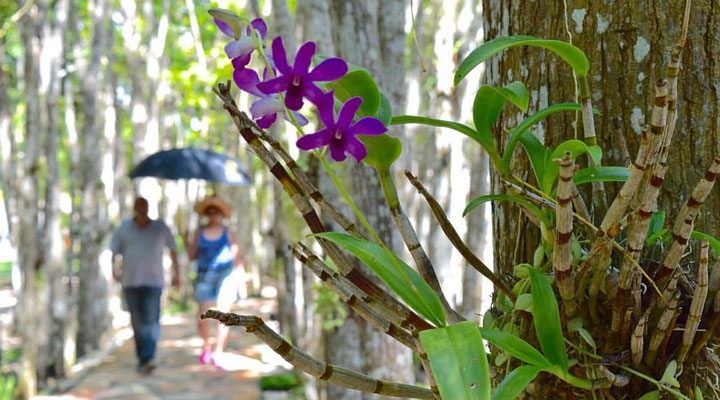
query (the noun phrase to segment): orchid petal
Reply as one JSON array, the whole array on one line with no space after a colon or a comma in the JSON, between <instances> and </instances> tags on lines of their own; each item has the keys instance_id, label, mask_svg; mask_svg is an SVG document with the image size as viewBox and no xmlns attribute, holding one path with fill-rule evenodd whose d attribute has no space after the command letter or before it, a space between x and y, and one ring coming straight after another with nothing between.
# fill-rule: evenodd
<instances>
[{"instance_id":1,"label":"orchid petal","mask_svg":"<svg viewBox=\"0 0 720 400\"><path fill-rule=\"evenodd\" d=\"M257 86L258 90L265 94L269 94L276 93L284 91L287 87L287 76L280 76L275 78L265 81L258 83Z\"/></svg>"},{"instance_id":2,"label":"orchid petal","mask_svg":"<svg viewBox=\"0 0 720 400\"><path fill-rule=\"evenodd\" d=\"M302 150L306 151L322 147L328 144L331 138L330 133L327 129L325 129L318 132L310 134L305 135L298 139L295 145Z\"/></svg>"},{"instance_id":3,"label":"orchid petal","mask_svg":"<svg viewBox=\"0 0 720 400\"><path fill-rule=\"evenodd\" d=\"M345 152L346 148L344 140L340 139L341 140L334 140L330 141L329 146L331 158L336 161L344 161L346 158Z\"/></svg>"},{"instance_id":4,"label":"orchid petal","mask_svg":"<svg viewBox=\"0 0 720 400\"><path fill-rule=\"evenodd\" d=\"M235 36L233 31L229 24L228 24L224 21L218 18L213 18L213 20L216 25L224 34L228 36L233 37Z\"/></svg>"},{"instance_id":5,"label":"orchid petal","mask_svg":"<svg viewBox=\"0 0 720 400\"><path fill-rule=\"evenodd\" d=\"M309 121L308 120L305 116L300 113L295 111L291 111L292 114L295 120L298 124L298 125L303 126L307 125ZM291 121L290 117L285 112L284 117L287 121Z\"/></svg>"},{"instance_id":6,"label":"orchid petal","mask_svg":"<svg viewBox=\"0 0 720 400\"><path fill-rule=\"evenodd\" d=\"M310 72L309 76L312 81L331 81L339 79L346 74L348 70L348 66L346 62L339 58L330 58L323 61L314 68L312 72Z\"/></svg>"},{"instance_id":7,"label":"orchid petal","mask_svg":"<svg viewBox=\"0 0 720 400\"><path fill-rule=\"evenodd\" d=\"M363 143L353 136L347 136L345 143L345 151L351 155L356 161L358 163L364 159L367 155L367 151Z\"/></svg>"},{"instance_id":8,"label":"orchid petal","mask_svg":"<svg viewBox=\"0 0 720 400\"><path fill-rule=\"evenodd\" d=\"M268 129L275 122L277 118L277 114L271 114L258 119L256 122L258 126L259 127L263 129Z\"/></svg>"},{"instance_id":9,"label":"orchid petal","mask_svg":"<svg viewBox=\"0 0 720 400\"><path fill-rule=\"evenodd\" d=\"M379 135L385 133L388 129L381 121L376 118L372 117L364 117L357 122L346 129L346 133L354 135Z\"/></svg>"},{"instance_id":10,"label":"orchid petal","mask_svg":"<svg viewBox=\"0 0 720 400\"><path fill-rule=\"evenodd\" d=\"M262 39L264 39L266 35L268 30L267 26L265 22L262 18L256 18L251 21L251 25L255 30L259 32ZM248 28L248 32L247 32L249 36L251 35L250 28Z\"/></svg>"},{"instance_id":11,"label":"orchid petal","mask_svg":"<svg viewBox=\"0 0 720 400\"><path fill-rule=\"evenodd\" d=\"M291 110L295 111L300 109L303 105L303 99L301 93L296 91L287 91L285 95L285 105Z\"/></svg>"},{"instance_id":12,"label":"orchid petal","mask_svg":"<svg viewBox=\"0 0 720 400\"><path fill-rule=\"evenodd\" d=\"M330 91L332 92L322 93L318 98L318 100L315 104L318 111L319 116L325 127L330 128L335 127L334 102L334 92Z\"/></svg>"},{"instance_id":13,"label":"orchid petal","mask_svg":"<svg viewBox=\"0 0 720 400\"><path fill-rule=\"evenodd\" d=\"M307 74L309 69L312 58L315 53L316 49L316 43L310 41L303 44L299 49L296 56L293 69L295 73L305 75Z\"/></svg>"},{"instance_id":14,"label":"orchid petal","mask_svg":"<svg viewBox=\"0 0 720 400\"><path fill-rule=\"evenodd\" d=\"M317 105L321 98L325 93L318 86L311 82L306 81L303 88L304 96L312 103Z\"/></svg>"},{"instance_id":15,"label":"orchid petal","mask_svg":"<svg viewBox=\"0 0 720 400\"><path fill-rule=\"evenodd\" d=\"M257 86L259 82L259 79L256 72L251 69L246 69L244 68L233 71L233 79L237 86L242 90L252 94L261 97L265 97L264 93L259 90Z\"/></svg>"},{"instance_id":16,"label":"orchid petal","mask_svg":"<svg viewBox=\"0 0 720 400\"><path fill-rule=\"evenodd\" d=\"M232 59L232 64L234 69L241 69L246 67L249 63L251 59L251 55L252 53L251 52L244 55L239 56Z\"/></svg>"},{"instance_id":17,"label":"orchid petal","mask_svg":"<svg viewBox=\"0 0 720 400\"><path fill-rule=\"evenodd\" d=\"M250 107L250 112L254 118L258 118L266 116L270 114L275 114L279 112L283 111L283 107L277 98L271 97L264 97L252 103Z\"/></svg>"},{"instance_id":18,"label":"orchid petal","mask_svg":"<svg viewBox=\"0 0 720 400\"><path fill-rule=\"evenodd\" d=\"M337 126L344 127L348 127L351 123L357 111L362 103L362 98L358 97L353 97L344 103L341 109L340 109L337 121Z\"/></svg>"},{"instance_id":19,"label":"orchid petal","mask_svg":"<svg viewBox=\"0 0 720 400\"><path fill-rule=\"evenodd\" d=\"M273 40L272 45L272 56L275 61L275 65L280 72L284 75L290 73L291 69L287 62L287 55L281 37L278 37Z\"/></svg>"},{"instance_id":20,"label":"orchid petal","mask_svg":"<svg viewBox=\"0 0 720 400\"><path fill-rule=\"evenodd\" d=\"M230 42L225 46L225 51L228 57L232 59L238 57L246 55L250 53L254 50L254 44L251 38L247 37L242 37L238 39Z\"/></svg>"}]
</instances>

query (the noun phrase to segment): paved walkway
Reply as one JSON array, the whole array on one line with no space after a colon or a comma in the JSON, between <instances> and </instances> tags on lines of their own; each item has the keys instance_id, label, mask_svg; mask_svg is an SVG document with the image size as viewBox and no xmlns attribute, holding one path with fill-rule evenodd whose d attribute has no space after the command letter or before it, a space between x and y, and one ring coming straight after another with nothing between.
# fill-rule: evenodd
<instances>
[{"instance_id":1,"label":"paved walkway","mask_svg":"<svg viewBox=\"0 0 720 400\"><path fill-rule=\"evenodd\" d=\"M162 318L163 329L156 359L157 367L150 376L142 376L136 373L136 364L133 339L126 340L122 346L110 354L97 366L81 373L66 384L71 386L63 395L38 397L38 399L128 399L147 400L156 399L179 400L200 400L223 399L255 400L260 398L259 377L289 366L253 335L245 332L242 328L231 328L227 357L222 361L227 370L217 370L213 365L199 365L198 359L202 343L197 333L194 317L189 315ZM274 309L274 301L269 300L249 299L240 302L233 312L261 315L267 322L267 317Z\"/></svg>"}]
</instances>

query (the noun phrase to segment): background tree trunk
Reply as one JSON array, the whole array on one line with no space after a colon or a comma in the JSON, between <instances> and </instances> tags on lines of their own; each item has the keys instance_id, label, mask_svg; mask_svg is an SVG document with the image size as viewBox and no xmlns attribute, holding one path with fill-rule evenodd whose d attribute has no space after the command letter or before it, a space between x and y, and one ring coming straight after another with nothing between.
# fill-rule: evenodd
<instances>
[{"instance_id":1,"label":"background tree trunk","mask_svg":"<svg viewBox=\"0 0 720 400\"><path fill-rule=\"evenodd\" d=\"M405 1L387 2L355 2L333 1L330 9L332 18L333 36L335 43L336 55L350 62L368 69L378 83L382 92L387 96L394 110L404 110L404 82L396 77L403 76L404 42L404 18L406 5ZM345 324L329 336L328 342L332 350L328 350L328 361L346 366L378 378L411 383L414 378L411 351L379 332L351 314ZM397 235L388 209L384 207L385 201L375 170L363 164L356 165L351 161L343 164L351 185L350 192L372 226L386 245L396 251L401 249L401 241ZM328 397L334 399L367 399L378 397L368 394L347 391L331 385L328 389ZM352 343L363 344L355 347Z\"/></svg>"},{"instance_id":2,"label":"background tree trunk","mask_svg":"<svg viewBox=\"0 0 720 400\"><path fill-rule=\"evenodd\" d=\"M108 279L109 271L102 271L99 257L104 245L106 227L101 224L101 211L106 205L104 201L101 160L98 155L104 153L102 136L100 110L97 106L100 102L99 92L102 87L101 83L100 59L104 52L104 37L107 31L105 24L109 23L108 14L108 3L104 0L97 0L94 4L96 11L93 18L93 33L90 49L91 55L82 77L82 85L81 89L83 122L81 142L82 147L81 158L83 173L81 182L80 233L81 252L80 257L79 318L77 349L79 357L100 348L102 340L108 329L110 321L108 305L109 283Z\"/></svg>"},{"instance_id":3,"label":"background tree trunk","mask_svg":"<svg viewBox=\"0 0 720 400\"><path fill-rule=\"evenodd\" d=\"M25 86L25 157L19 177L18 208L20 218L19 235L19 257L22 274L22 282L18 307L16 311L19 333L24 339L21 346L20 393L23 398L29 398L37 394L37 385L38 352L42 338L38 333L39 321L37 317L42 309L41 292L42 272L39 268L43 256L41 248L36 244L40 242L38 216L40 195L38 185L41 165L42 115L39 89L40 77L40 56L42 49L42 42L39 28L40 22L45 20L47 11L47 3L38 1L30 10L21 28L22 39L25 49L23 79Z\"/></svg>"},{"instance_id":4,"label":"background tree trunk","mask_svg":"<svg viewBox=\"0 0 720 400\"><path fill-rule=\"evenodd\" d=\"M47 313L48 327L43 330L47 336L47 346L41 353L47 355L43 358L43 365L39 365L41 378L61 378L65 376L68 365L65 360L66 332L66 323L71 310L67 287L69 282L63 278L67 273L66 264L65 246L62 235L60 216L60 195L61 191L60 168L58 158L62 124L59 105L62 83L59 74L61 67L66 63L63 59L65 52L62 32L67 29L68 1L62 0L55 3L53 9L54 19L43 26L43 34L46 47L45 55L42 59L45 73L41 80L41 85L46 92L47 135L45 139L44 152L47 164L47 174L45 194L43 236L42 244L46 252L42 269L46 271L49 309Z\"/></svg>"},{"instance_id":5,"label":"background tree trunk","mask_svg":"<svg viewBox=\"0 0 720 400\"><path fill-rule=\"evenodd\" d=\"M483 0L483 19L487 39L511 35L532 35L552 39L570 40L588 55L591 67L590 80L593 104L601 113L595 120L598 139L604 151L603 165L624 165L620 136L627 143L631 156L638 149L640 125L649 118L653 82L664 77L668 53L680 35L684 2L590 2L571 0L564 2L515 2L507 0ZM662 188L659 208L667 212L667 223L672 224L678 210L678 200L683 201L703 175L712 157L718 154L718 129L720 64L716 63L718 27L720 22L720 8L714 2L693 2L689 33L683 57L679 83L679 117L669 161L671 170ZM571 69L556 56L539 49L512 49L486 64L485 82L497 86L519 79L526 83L531 93L530 113L555 103L573 101L575 94ZM497 203L495 219L495 259L502 271L510 271L514 264L531 259L538 237L530 234L517 236L514 232L526 232L525 225L514 206ZM573 126L576 117L572 112L550 118L536 128L535 134L550 145L575 137ZM710 195L696 223L696 229L718 236L720 217L720 197ZM508 126L517 122L514 116L506 113L499 125ZM494 138L504 145L505 136L498 129ZM611 201L615 194L611 186L608 194ZM493 180L494 191L499 191L498 182Z\"/></svg>"}]
</instances>

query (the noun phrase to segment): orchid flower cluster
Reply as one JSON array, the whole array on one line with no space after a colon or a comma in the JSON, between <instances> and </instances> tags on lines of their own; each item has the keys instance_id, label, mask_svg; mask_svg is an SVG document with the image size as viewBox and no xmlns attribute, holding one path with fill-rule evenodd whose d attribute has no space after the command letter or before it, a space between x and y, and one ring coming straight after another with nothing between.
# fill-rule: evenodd
<instances>
[{"instance_id":1,"label":"orchid flower cluster","mask_svg":"<svg viewBox=\"0 0 720 400\"><path fill-rule=\"evenodd\" d=\"M300 46L293 61L289 59L281 37L273 38L271 46L271 54L264 54L264 43L268 29L263 19L255 18L243 29L244 24L240 17L228 11L215 9L211 13L218 28L232 40L225 46L226 55L232 60L234 81L239 89L257 97L250 107L252 118L260 128L267 129L275 123L279 113L302 133L302 127L308 123L308 119L300 113L306 99L315 107L324 128L312 134L303 135L296 142L297 147L306 151L328 147L332 160L343 161L349 153L358 163L366 157L368 151L356 135L380 135L388 130L378 118L366 116L355 121L357 112L363 101L359 96L351 98L341 105L336 119L334 91L325 91L317 84L326 85L343 77L348 71L348 63L340 58L328 58L311 68L317 45L310 40ZM248 67L253 53L257 50L263 63L262 82L257 71Z\"/></svg>"}]
</instances>

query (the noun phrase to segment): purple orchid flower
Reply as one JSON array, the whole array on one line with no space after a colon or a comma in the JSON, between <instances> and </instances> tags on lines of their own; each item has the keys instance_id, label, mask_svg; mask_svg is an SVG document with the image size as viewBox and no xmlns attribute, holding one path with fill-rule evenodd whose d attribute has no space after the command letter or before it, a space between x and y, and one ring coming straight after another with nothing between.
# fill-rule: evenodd
<instances>
[{"instance_id":1,"label":"purple orchid flower","mask_svg":"<svg viewBox=\"0 0 720 400\"><path fill-rule=\"evenodd\" d=\"M309 150L319 148L328 145L332 159L336 161L343 161L346 157L346 153L350 154L358 163L367 156L367 151L363 143L356 138L357 135L380 135L388 130L382 122L373 117L364 117L353 124L354 117L362 102L361 97L354 97L345 102L339 112L336 122L334 116L334 97L333 92L322 94L317 105L319 116L325 126L323 130L302 137L296 141L297 147L303 150Z\"/></svg>"},{"instance_id":2,"label":"purple orchid flower","mask_svg":"<svg viewBox=\"0 0 720 400\"><path fill-rule=\"evenodd\" d=\"M281 37L273 39L272 48L272 55L280 76L260 83L256 86L259 90L267 94L285 92L285 105L292 110L299 110L303 105L303 96L316 105L323 93L323 92L314 82L330 81L338 79L345 75L348 70L347 62L339 58L329 58L321 62L310 72L309 68L316 49L315 42L306 42L298 50L293 66L289 66L286 52Z\"/></svg>"},{"instance_id":3,"label":"purple orchid flower","mask_svg":"<svg viewBox=\"0 0 720 400\"><path fill-rule=\"evenodd\" d=\"M223 33L234 39L225 46L225 51L228 57L232 59L234 67L238 68L246 66L250 60L250 56L254 49L254 39L252 33L253 29L259 32L262 39L264 39L267 33L267 26L263 19L257 18L251 21L251 26L247 27L245 34L236 35L231 26L226 22L219 18L214 18L214 22Z\"/></svg>"},{"instance_id":4,"label":"purple orchid flower","mask_svg":"<svg viewBox=\"0 0 720 400\"><path fill-rule=\"evenodd\" d=\"M257 89L259 78L257 74L254 70L243 68L233 71L233 78L237 86L242 90L259 97L259 99L252 103L250 107L250 113L260 128L267 129L276 121L278 113L282 113L286 120L290 120L278 95L268 95ZM291 111L295 119L301 127L305 125L309 122L304 116L297 112Z\"/></svg>"}]
</instances>

